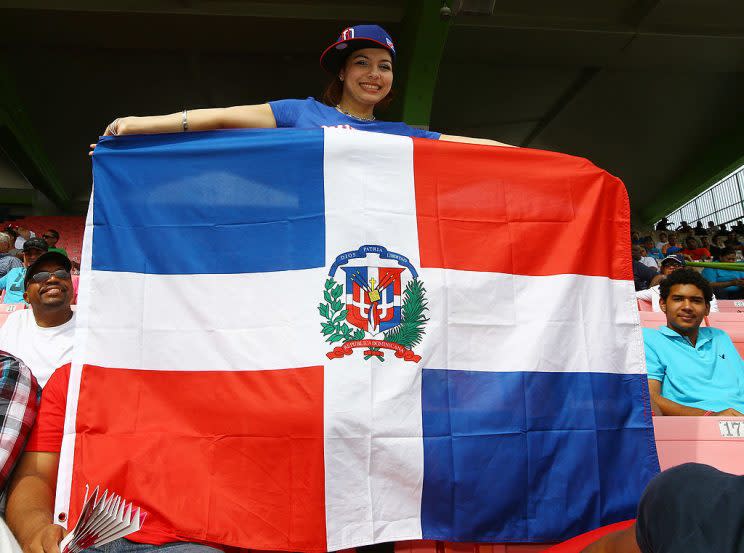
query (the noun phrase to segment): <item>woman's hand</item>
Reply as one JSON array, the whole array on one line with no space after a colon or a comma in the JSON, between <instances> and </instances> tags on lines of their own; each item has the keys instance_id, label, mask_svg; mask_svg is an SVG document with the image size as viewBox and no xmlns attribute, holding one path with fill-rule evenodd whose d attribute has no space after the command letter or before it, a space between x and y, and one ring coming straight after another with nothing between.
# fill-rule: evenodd
<instances>
[{"instance_id":1,"label":"woman's hand","mask_svg":"<svg viewBox=\"0 0 744 553\"><path fill-rule=\"evenodd\" d=\"M123 117L121 118L117 118L109 124L103 132L103 136L116 136L130 133L131 123L132 117ZM92 156L96 147L95 143L90 145L89 156Z\"/></svg>"}]
</instances>

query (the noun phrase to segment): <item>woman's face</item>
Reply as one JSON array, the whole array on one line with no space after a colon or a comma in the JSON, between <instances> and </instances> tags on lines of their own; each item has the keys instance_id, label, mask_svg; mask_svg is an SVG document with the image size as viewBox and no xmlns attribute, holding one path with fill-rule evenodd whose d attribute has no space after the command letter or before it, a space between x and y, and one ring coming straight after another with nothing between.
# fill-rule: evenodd
<instances>
[{"instance_id":1,"label":"woman's face","mask_svg":"<svg viewBox=\"0 0 744 553\"><path fill-rule=\"evenodd\" d=\"M364 48L356 51L349 55L339 75L343 82L343 91L342 102L351 100L355 103L374 106L387 96L391 89L393 81L393 69L392 58L387 50L380 48Z\"/></svg>"}]
</instances>

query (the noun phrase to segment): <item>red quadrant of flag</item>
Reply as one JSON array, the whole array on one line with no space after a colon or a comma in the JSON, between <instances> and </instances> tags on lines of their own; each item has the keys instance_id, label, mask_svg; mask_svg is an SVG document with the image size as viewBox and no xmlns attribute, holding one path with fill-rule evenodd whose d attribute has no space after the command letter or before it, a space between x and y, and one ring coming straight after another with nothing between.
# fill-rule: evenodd
<instances>
[{"instance_id":1,"label":"red quadrant of flag","mask_svg":"<svg viewBox=\"0 0 744 553\"><path fill-rule=\"evenodd\" d=\"M627 253L629 229L629 207L626 190L621 181L584 159L537 150L456 144L414 139L414 163L417 217L422 267L491 272L533 276L575 274L632 280L632 269ZM498 156L498 171L494 162L494 156ZM442 155L444 145L448 155Z\"/></svg>"},{"instance_id":2,"label":"red quadrant of flag","mask_svg":"<svg viewBox=\"0 0 744 553\"><path fill-rule=\"evenodd\" d=\"M70 520L77 521L86 483L109 489L124 497L135 497L149 515L143 529L131 539L149 543L180 540L172 528L179 528L188 537L224 544L252 543L276 546L282 540L288 550L316 549L325 539L323 428L323 366L270 371L204 372L180 372L107 369L86 365L83 370L78 407L78 420L86 422L77 426ZM224 535L227 528L235 535Z\"/></svg>"}]
</instances>

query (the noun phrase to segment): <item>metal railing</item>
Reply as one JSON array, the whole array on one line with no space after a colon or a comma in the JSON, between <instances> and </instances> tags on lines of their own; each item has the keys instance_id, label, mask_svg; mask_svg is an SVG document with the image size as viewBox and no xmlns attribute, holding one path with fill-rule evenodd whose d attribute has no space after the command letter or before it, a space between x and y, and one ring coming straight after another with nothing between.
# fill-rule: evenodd
<instances>
[{"instance_id":1,"label":"metal railing","mask_svg":"<svg viewBox=\"0 0 744 553\"><path fill-rule=\"evenodd\" d=\"M707 228L707 222L712 221L717 225L734 223L740 220L744 220L744 166L742 166L667 216L671 228L678 228L683 220L694 227L698 221L702 221L705 228Z\"/></svg>"}]
</instances>

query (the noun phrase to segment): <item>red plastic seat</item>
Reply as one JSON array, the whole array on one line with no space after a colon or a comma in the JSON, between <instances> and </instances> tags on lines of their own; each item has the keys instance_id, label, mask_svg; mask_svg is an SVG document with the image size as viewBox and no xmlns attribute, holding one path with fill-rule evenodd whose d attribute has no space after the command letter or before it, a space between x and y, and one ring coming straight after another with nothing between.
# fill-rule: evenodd
<instances>
[{"instance_id":1,"label":"red plastic seat","mask_svg":"<svg viewBox=\"0 0 744 553\"><path fill-rule=\"evenodd\" d=\"M726 313L730 312L739 313L744 313L744 300L719 300L717 301L720 314L721 313Z\"/></svg>"},{"instance_id":2,"label":"red plastic seat","mask_svg":"<svg viewBox=\"0 0 744 553\"><path fill-rule=\"evenodd\" d=\"M648 328L657 328L662 325L666 325L666 317L665 313L661 312L646 311L642 311L638 313L640 317L641 326Z\"/></svg>"}]
</instances>

